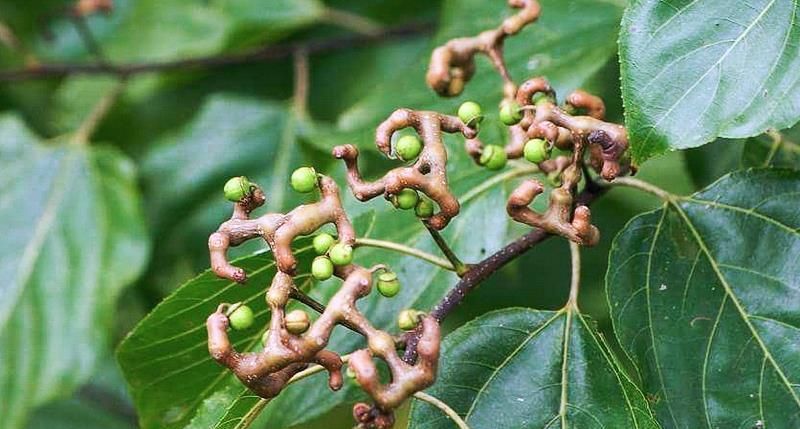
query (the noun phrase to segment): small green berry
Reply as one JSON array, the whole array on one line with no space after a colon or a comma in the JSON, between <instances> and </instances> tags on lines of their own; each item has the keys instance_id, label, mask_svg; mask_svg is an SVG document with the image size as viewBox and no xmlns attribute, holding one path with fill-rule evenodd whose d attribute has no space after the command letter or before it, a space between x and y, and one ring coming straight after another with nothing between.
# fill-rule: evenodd
<instances>
[{"instance_id":1,"label":"small green berry","mask_svg":"<svg viewBox=\"0 0 800 429\"><path fill-rule=\"evenodd\" d=\"M400 209L406 210L411 209L415 207L419 199L419 197L416 191L412 189L406 188L392 198L392 202L394 206Z\"/></svg>"},{"instance_id":2,"label":"small green berry","mask_svg":"<svg viewBox=\"0 0 800 429\"><path fill-rule=\"evenodd\" d=\"M290 312L286 314L285 318L285 322L287 331L293 334L298 335L303 333L307 331L310 325L309 317L305 311L298 309Z\"/></svg>"},{"instance_id":3,"label":"small green berry","mask_svg":"<svg viewBox=\"0 0 800 429\"><path fill-rule=\"evenodd\" d=\"M232 202L238 202L248 195L250 191L251 184L246 176L240 176L229 179L224 186L224 194L226 199Z\"/></svg>"},{"instance_id":4,"label":"small green berry","mask_svg":"<svg viewBox=\"0 0 800 429\"><path fill-rule=\"evenodd\" d=\"M469 126L474 126L482 120L482 110L479 104L472 101L468 101L461 104L458 110L458 115L462 122L463 122Z\"/></svg>"},{"instance_id":5,"label":"small green berry","mask_svg":"<svg viewBox=\"0 0 800 429\"><path fill-rule=\"evenodd\" d=\"M422 149L422 143L418 137L411 135L406 135L397 140L395 147L395 151L399 158L404 161L408 161L416 158L420 153Z\"/></svg>"},{"instance_id":6,"label":"small green berry","mask_svg":"<svg viewBox=\"0 0 800 429\"><path fill-rule=\"evenodd\" d=\"M349 380L357 384L357 378L355 373L349 365L345 371L345 374L348 379Z\"/></svg>"},{"instance_id":7,"label":"small green berry","mask_svg":"<svg viewBox=\"0 0 800 429\"><path fill-rule=\"evenodd\" d=\"M298 192L303 193L308 193L314 190L317 186L317 174L313 167L302 167L297 169L292 173L290 182L293 189Z\"/></svg>"},{"instance_id":8,"label":"small green berry","mask_svg":"<svg viewBox=\"0 0 800 429\"><path fill-rule=\"evenodd\" d=\"M318 280L323 281L328 279L332 277L334 268L333 264L329 258L325 256L317 256L312 263L311 271L314 278Z\"/></svg>"},{"instance_id":9,"label":"small green berry","mask_svg":"<svg viewBox=\"0 0 800 429\"><path fill-rule=\"evenodd\" d=\"M532 139L525 144L524 149L524 156L526 160L532 163L538 164L549 158L550 150L548 143L542 139Z\"/></svg>"},{"instance_id":10,"label":"small green berry","mask_svg":"<svg viewBox=\"0 0 800 429\"><path fill-rule=\"evenodd\" d=\"M261 339L262 343L262 345L266 346L268 342L270 333L270 331L268 328L262 335Z\"/></svg>"},{"instance_id":11,"label":"small green berry","mask_svg":"<svg viewBox=\"0 0 800 429\"><path fill-rule=\"evenodd\" d=\"M403 330L406 331L412 330L417 327L422 316L424 316L424 313L413 309L408 309L401 311L398 317L398 327Z\"/></svg>"},{"instance_id":12,"label":"small green berry","mask_svg":"<svg viewBox=\"0 0 800 429\"><path fill-rule=\"evenodd\" d=\"M329 253L329 257L331 261L334 265L339 266L346 265L351 263L353 258L353 251L352 247L344 243L337 243L331 247Z\"/></svg>"},{"instance_id":13,"label":"small green berry","mask_svg":"<svg viewBox=\"0 0 800 429\"><path fill-rule=\"evenodd\" d=\"M486 145L484 148L478 163L490 170L498 170L503 168L507 162L507 156L503 147L496 145Z\"/></svg>"},{"instance_id":14,"label":"small green berry","mask_svg":"<svg viewBox=\"0 0 800 429\"><path fill-rule=\"evenodd\" d=\"M417 217L425 219L429 218L433 215L434 211L434 206L432 201L426 198L421 197L417 203L415 207L415 213Z\"/></svg>"},{"instance_id":15,"label":"small green berry","mask_svg":"<svg viewBox=\"0 0 800 429\"><path fill-rule=\"evenodd\" d=\"M234 329L239 330L243 330L248 328L253 325L254 319L254 314L251 308L243 304L236 307L228 316L230 324Z\"/></svg>"},{"instance_id":16,"label":"small green berry","mask_svg":"<svg viewBox=\"0 0 800 429\"><path fill-rule=\"evenodd\" d=\"M509 103L504 103L501 107L499 116L502 123L508 126L514 125L520 122L523 116L518 103L514 102L507 102Z\"/></svg>"},{"instance_id":17,"label":"small green berry","mask_svg":"<svg viewBox=\"0 0 800 429\"><path fill-rule=\"evenodd\" d=\"M322 255L328 252L330 248L335 242L334 237L329 234L325 233L320 233L314 237L313 242L313 247L315 251L318 255Z\"/></svg>"},{"instance_id":18,"label":"small green berry","mask_svg":"<svg viewBox=\"0 0 800 429\"><path fill-rule=\"evenodd\" d=\"M400 289L400 283L395 272L384 272L379 275L378 278L377 288L380 294L386 297L390 298L395 296L399 293Z\"/></svg>"},{"instance_id":19,"label":"small green berry","mask_svg":"<svg viewBox=\"0 0 800 429\"><path fill-rule=\"evenodd\" d=\"M548 94L541 92L537 92L532 98L532 103L537 106L542 104L547 103L553 102L553 99Z\"/></svg>"}]
</instances>

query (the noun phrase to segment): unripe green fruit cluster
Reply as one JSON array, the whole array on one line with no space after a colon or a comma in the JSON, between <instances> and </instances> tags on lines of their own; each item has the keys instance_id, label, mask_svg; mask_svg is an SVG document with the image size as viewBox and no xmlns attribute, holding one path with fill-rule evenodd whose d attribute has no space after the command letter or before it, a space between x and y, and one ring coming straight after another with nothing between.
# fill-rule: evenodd
<instances>
[{"instance_id":1,"label":"unripe green fruit cluster","mask_svg":"<svg viewBox=\"0 0 800 429\"><path fill-rule=\"evenodd\" d=\"M399 313L397 322L400 329L406 331L412 330L416 328L419 323L420 319L426 314L418 310L410 309L406 309Z\"/></svg>"},{"instance_id":2,"label":"unripe green fruit cluster","mask_svg":"<svg viewBox=\"0 0 800 429\"><path fill-rule=\"evenodd\" d=\"M252 185L245 176L238 176L230 179L224 184L224 195L226 199L232 202L238 202L248 195Z\"/></svg>"},{"instance_id":3,"label":"unripe green fruit cluster","mask_svg":"<svg viewBox=\"0 0 800 429\"><path fill-rule=\"evenodd\" d=\"M290 180L291 186L296 191L300 193L308 193L313 191L317 186L317 173L313 167L301 167L293 171Z\"/></svg>"},{"instance_id":4,"label":"unripe green fruit cluster","mask_svg":"<svg viewBox=\"0 0 800 429\"><path fill-rule=\"evenodd\" d=\"M532 163L538 164L548 159L550 155L550 148L547 142L542 139L532 139L526 143L523 150L525 159Z\"/></svg>"},{"instance_id":5,"label":"unripe green fruit cluster","mask_svg":"<svg viewBox=\"0 0 800 429\"><path fill-rule=\"evenodd\" d=\"M249 306L242 304L235 306L234 310L228 315L228 318L231 326L236 330L241 330L248 329L254 322L254 314L252 310Z\"/></svg>"},{"instance_id":6,"label":"unripe green fruit cluster","mask_svg":"<svg viewBox=\"0 0 800 429\"><path fill-rule=\"evenodd\" d=\"M506 102L501 107L499 116L502 123L508 126L514 125L520 122L523 116L518 103L514 102Z\"/></svg>"},{"instance_id":7,"label":"unripe green fruit cluster","mask_svg":"<svg viewBox=\"0 0 800 429\"><path fill-rule=\"evenodd\" d=\"M400 283L397 276L395 272L387 271L389 272L384 272L378 275L378 279L377 288L380 294L386 297L390 298L395 296L399 293L400 289Z\"/></svg>"},{"instance_id":8,"label":"unripe green fruit cluster","mask_svg":"<svg viewBox=\"0 0 800 429\"><path fill-rule=\"evenodd\" d=\"M418 137L410 135L405 135L398 139L395 146L395 152L400 159L404 161L409 161L418 157L422 150L422 143Z\"/></svg>"},{"instance_id":9,"label":"unripe green fruit cluster","mask_svg":"<svg viewBox=\"0 0 800 429\"><path fill-rule=\"evenodd\" d=\"M339 266L346 265L352 262L353 256L353 248L345 243L337 243L334 237L327 233L320 233L312 240L312 246L318 255L312 262L311 271L313 277L318 280L323 281L332 277L335 266Z\"/></svg>"},{"instance_id":10,"label":"unripe green fruit cluster","mask_svg":"<svg viewBox=\"0 0 800 429\"><path fill-rule=\"evenodd\" d=\"M483 118L482 114L482 110L479 104L472 101L468 101L461 104L458 110L458 116L467 126L473 127L477 126L477 124L481 122Z\"/></svg>"},{"instance_id":11,"label":"unripe green fruit cluster","mask_svg":"<svg viewBox=\"0 0 800 429\"><path fill-rule=\"evenodd\" d=\"M298 335L303 333L307 331L310 325L309 315L305 311L297 309L290 312L285 315L285 322L287 331L294 335Z\"/></svg>"},{"instance_id":12,"label":"unripe green fruit cluster","mask_svg":"<svg viewBox=\"0 0 800 429\"><path fill-rule=\"evenodd\" d=\"M531 100L534 105L540 105L546 103L554 102L553 98L547 94L542 92L537 92L537 93L533 95L532 100Z\"/></svg>"},{"instance_id":13,"label":"unripe green fruit cluster","mask_svg":"<svg viewBox=\"0 0 800 429\"><path fill-rule=\"evenodd\" d=\"M498 170L504 168L507 162L507 155L503 147L496 145L486 145L483 149L478 163L490 170Z\"/></svg>"}]
</instances>

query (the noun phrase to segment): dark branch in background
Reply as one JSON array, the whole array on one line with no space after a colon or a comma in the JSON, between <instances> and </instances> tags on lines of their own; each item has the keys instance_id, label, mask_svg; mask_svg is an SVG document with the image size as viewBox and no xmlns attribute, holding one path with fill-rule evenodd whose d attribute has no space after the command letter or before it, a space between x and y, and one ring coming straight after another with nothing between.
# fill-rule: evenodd
<instances>
[{"instance_id":1,"label":"dark branch in background","mask_svg":"<svg viewBox=\"0 0 800 429\"><path fill-rule=\"evenodd\" d=\"M208 69L252 63L278 60L292 56L299 49L303 49L309 54L355 48L390 39L399 39L427 34L433 31L434 23L430 21L423 21L389 27L374 34L350 34L339 37L266 46L239 53L216 55L157 62L148 62L112 65L105 63L70 63L42 64L23 69L0 71L0 81L19 81L23 80L57 78L69 75L90 75L107 74L125 77L147 73Z\"/></svg>"},{"instance_id":2,"label":"dark branch in background","mask_svg":"<svg viewBox=\"0 0 800 429\"><path fill-rule=\"evenodd\" d=\"M440 322L457 307L464 300L468 293L474 290L486 279L506 265L535 246L553 235L539 229L534 229L483 260L470 266L470 268L460 280L436 306L428 314ZM586 188L576 197L576 205L588 205L598 197L605 193L606 189L588 179ZM413 362L416 357L416 349L420 336L418 330L414 330L405 335L406 350L403 359L408 362Z\"/></svg>"}]
</instances>

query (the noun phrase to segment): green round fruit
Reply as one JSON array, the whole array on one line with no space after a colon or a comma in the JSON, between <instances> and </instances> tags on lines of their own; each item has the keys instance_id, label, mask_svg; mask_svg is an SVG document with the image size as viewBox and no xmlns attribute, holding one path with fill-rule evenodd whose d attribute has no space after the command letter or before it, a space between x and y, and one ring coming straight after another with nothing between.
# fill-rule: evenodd
<instances>
[{"instance_id":1,"label":"green round fruit","mask_svg":"<svg viewBox=\"0 0 800 429\"><path fill-rule=\"evenodd\" d=\"M400 209L406 210L411 209L415 207L419 199L419 197L416 191L412 189L407 188L404 189L398 194L393 197L392 202L394 206Z\"/></svg>"},{"instance_id":2,"label":"green round fruit","mask_svg":"<svg viewBox=\"0 0 800 429\"><path fill-rule=\"evenodd\" d=\"M553 101L552 97L545 93L541 92L537 92L532 98L531 102L535 105L540 105L545 103L549 103L553 102Z\"/></svg>"},{"instance_id":3,"label":"green round fruit","mask_svg":"<svg viewBox=\"0 0 800 429\"><path fill-rule=\"evenodd\" d=\"M266 346L268 342L270 333L270 330L268 329L262 334L261 341L263 346Z\"/></svg>"},{"instance_id":4,"label":"green round fruit","mask_svg":"<svg viewBox=\"0 0 800 429\"><path fill-rule=\"evenodd\" d=\"M514 125L520 122L523 116L522 112L518 103L514 102L507 102L509 103L504 103L501 107L499 116L502 123L508 126Z\"/></svg>"},{"instance_id":5,"label":"green round fruit","mask_svg":"<svg viewBox=\"0 0 800 429\"><path fill-rule=\"evenodd\" d=\"M482 110L479 104L475 102L471 101L466 102L462 103L458 110L458 115L462 122L463 122L469 126L477 125L482 119Z\"/></svg>"},{"instance_id":6,"label":"green round fruit","mask_svg":"<svg viewBox=\"0 0 800 429\"><path fill-rule=\"evenodd\" d=\"M250 191L251 184L246 176L239 176L229 179L224 186L224 194L226 199L232 202L238 202L248 195Z\"/></svg>"},{"instance_id":7,"label":"green round fruit","mask_svg":"<svg viewBox=\"0 0 800 429\"><path fill-rule=\"evenodd\" d=\"M328 279L332 277L334 268L333 264L329 258L325 256L317 256L312 263L311 271L314 278L318 280L323 281Z\"/></svg>"},{"instance_id":8,"label":"green round fruit","mask_svg":"<svg viewBox=\"0 0 800 429\"><path fill-rule=\"evenodd\" d=\"M285 318L285 322L287 331L293 334L298 335L303 333L307 331L310 325L310 321L308 316L306 312L302 310L297 309L290 312L286 314Z\"/></svg>"},{"instance_id":9,"label":"green round fruit","mask_svg":"<svg viewBox=\"0 0 800 429\"><path fill-rule=\"evenodd\" d=\"M425 219L429 218L433 215L434 211L434 205L432 201L426 198L421 197L417 203L415 207L415 213L417 217Z\"/></svg>"},{"instance_id":10,"label":"green round fruit","mask_svg":"<svg viewBox=\"0 0 800 429\"><path fill-rule=\"evenodd\" d=\"M293 189L298 192L303 193L308 193L314 190L317 186L317 174L313 167L300 167L292 173L290 182Z\"/></svg>"},{"instance_id":11,"label":"green round fruit","mask_svg":"<svg viewBox=\"0 0 800 429\"><path fill-rule=\"evenodd\" d=\"M524 156L527 161L537 164L542 162L548 159L550 154L550 149L548 143L542 139L532 139L527 142L524 147Z\"/></svg>"},{"instance_id":12,"label":"green round fruit","mask_svg":"<svg viewBox=\"0 0 800 429\"><path fill-rule=\"evenodd\" d=\"M399 293L400 289L400 283L397 277L396 273L390 271L379 274L378 279L377 288L380 294L386 297L390 298L395 296Z\"/></svg>"},{"instance_id":13,"label":"green round fruit","mask_svg":"<svg viewBox=\"0 0 800 429\"><path fill-rule=\"evenodd\" d=\"M341 266L346 265L351 263L353 259L353 248L345 243L337 243L331 247L329 253L329 257L332 263L337 266Z\"/></svg>"},{"instance_id":14,"label":"green round fruit","mask_svg":"<svg viewBox=\"0 0 800 429\"><path fill-rule=\"evenodd\" d=\"M415 159L421 153L422 147L422 143L418 137L411 135L405 135L398 139L395 146L395 151L400 160L407 161Z\"/></svg>"},{"instance_id":15,"label":"green round fruit","mask_svg":"<svg viewBox=\"0 0 800 429\"><path fill-rule=\"evenodd\" d=\"M398 327L402 330L407 331L415 329L418 325L420 320L424 313L413 309L407 309L402 311L401 311L398 317Z\"/></svg>"},{"instance_id":16,"label":"green round fruit","mask_svg":"<svg viewBox=\"0 0 800 429\"><path fill-rule=\"evenodd\" d=\"M325 233L320 233L314 237L312 244L315 251L318 255L322 255L328 252L330 248L335 242L334 237L329 234Z\"/></svg>"},{"instance_id":17,"label":"green round fruit","mask_svg":"<svg viewBox=\"0 0 800 429\"><path fill-rule=\"evenodd\" d=\"M249 328L254 322L254 314L251 308L243 304L236 307L228 316L230 324L234 329L239 330L243 330Z\"/></svg>"},{"instance_id":18,"label":"green round fruit","mask_svg":"<svg viewBox=\"0 0 800 429\"><path fill-rule=\"evenodd\" d=\"M503 168L507 162L507 156L503 147L496 145L486 145L483 149L481 156L479 160L479 164L484 166L490 170L498 170Z\"/></svg>"}]
</instances>

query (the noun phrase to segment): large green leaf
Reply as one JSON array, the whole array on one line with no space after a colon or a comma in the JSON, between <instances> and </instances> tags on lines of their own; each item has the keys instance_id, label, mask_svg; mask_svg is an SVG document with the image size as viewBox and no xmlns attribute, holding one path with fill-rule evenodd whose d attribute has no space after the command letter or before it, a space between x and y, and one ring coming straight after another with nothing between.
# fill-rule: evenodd
<instances>
[{"instance_id":1,"label":"large green leaf","mask_svg":"<svg viewBox=\"0 0 800 429\"><path fill-rule=\"evenodd\" d=\"M634 159L640 161L670 149L680 149L700 146L719 137L741 138L757 135L769 128L781 129L792 125L800 119L800 106L795 101L800 93L800 58L797 54L797 46L800 42L800 28L796 25L800 14L797 0L759 0L744 2L733 2L724 0L702 1L681 1L635 0L625 14L620 35L620 48L623 94Z\"/></svg>"},{"instance_id":2,"label":"large green leaf","mask_svg":"<svg viewBox=\"0 0 800 429\"><path fill-rule=\"evenodd\" d=\"M519 429L564 428L657 428L644 397L622 370L605 341L592 325L592 321L572 308L553 312L518 308L493 312L474 320L447 336L444 342L438 381L428 392L449 405L474 429L511 428ZM456 428L455 424L439 410L426 403L414 401L410 429Z\"/></svg>"},{"instance_id":3,"label":"large green leaf","mask_svg":"<svg viewBox=\"0 0 800 429\"><path fill-rule=\"evenodd\" d=\"M800 426L800 236L800 213L797 202L800 194L800 173L777 169L753 169L728 175L707 189L687 198L681 198L656 211L636 217L616 239L610 257L607 288L615 330L624 349L640 369L645 391L654 398L658 420L667 428L691 428L702 426L725 428L752 428L759 420L767 428L795 428Z\"/></svg>"},{"instance_id":4,"label":"large green leaf","mask_svg":"<svg viewBox=\"0 0 800 429\"><path fill-rule=\"evenodd\" d=\"M107 346L115 301L123 286L133 281L142 269L148 252L148 243L143 224L133 165L116 151L102 148L62 144L44 144L13 116L0 117L0 180L5 190L0 199L3 245L0 249L0 265L7 277L0 288L0 389L3 399L0 403L0 412L8 428L19 427L30 408L68 392L87 379L91 373L102 347Z\"/></svg>"}]
</instances>

